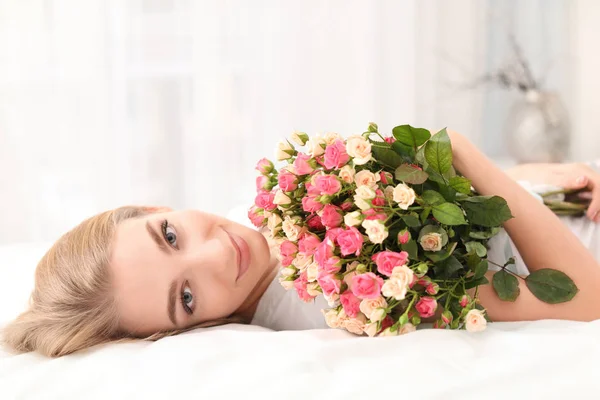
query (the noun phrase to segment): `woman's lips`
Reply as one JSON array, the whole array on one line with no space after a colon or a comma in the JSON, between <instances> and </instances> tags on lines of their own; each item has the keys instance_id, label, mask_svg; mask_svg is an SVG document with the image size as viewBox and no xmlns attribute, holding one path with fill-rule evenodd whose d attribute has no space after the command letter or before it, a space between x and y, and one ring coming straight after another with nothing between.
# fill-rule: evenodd
<instances>
[{"instance_id":1,"label":"woman's lips","mask_svg":"<svg viewBox=\"0 0 600 400\"><path fill-rule=\"evenodd\" d=\"M236 278L236 281L240 279L246 272L249 268L250 260L250 251L249 247L247 243L244 239L239 236L224 229L229 237L236 252L236 257L238 269L238 274Z\"/></svg>"}]
</instances>

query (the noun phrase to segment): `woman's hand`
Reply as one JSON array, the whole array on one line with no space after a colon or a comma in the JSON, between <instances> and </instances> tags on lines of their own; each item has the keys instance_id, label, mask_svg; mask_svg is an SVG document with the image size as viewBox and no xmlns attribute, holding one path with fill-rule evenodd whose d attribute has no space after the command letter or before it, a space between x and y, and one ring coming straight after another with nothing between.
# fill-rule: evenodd
<instances>
[{"instance_id":1,"label":"woman's hand","mask_svg":"<svg viewBox=\"0 0 600 400\"><path fill-rule=\"evenodd\" d=\"M588 165L581 163L553 164L524 164L516 166L505 172L514 180L526 180L535 184L547 184L569 190L583 190L578 196L591 201L587 211L587 217L596 222L600 222L600 173Z\"/></svg>"}]
</instances>

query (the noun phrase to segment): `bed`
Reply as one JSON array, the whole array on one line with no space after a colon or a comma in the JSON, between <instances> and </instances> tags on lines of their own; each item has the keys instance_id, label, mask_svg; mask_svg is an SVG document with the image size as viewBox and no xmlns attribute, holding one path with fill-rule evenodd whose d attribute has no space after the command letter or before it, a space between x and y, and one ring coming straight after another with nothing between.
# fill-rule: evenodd
<instances>
[{"instance_id":1,"label":"bed","mask_svg":"<svg viewBox=\"0 0 600 400\"><path fill-rule=\"evenodd\" d=\"M459 331L422 330L400 337L360 338L338 330L275 332L254 326L232 325L197 330L155 342L138 342L104 345L58 359L50 359L33 353L15 355L0 347L0 399L53 399L182 398L186 395L201 399L241 398L282 399L359 399L383 397L422 399L481 399L530 398L561 399L570 398L597 399L600 392L600 322L539 321L518 323L494 323L480 335ZM36 262L46 249L48 244L23 244L0 248L0 325L11 319L24 307L32 282L32 273Z\"/></svg>"}]
</instances>

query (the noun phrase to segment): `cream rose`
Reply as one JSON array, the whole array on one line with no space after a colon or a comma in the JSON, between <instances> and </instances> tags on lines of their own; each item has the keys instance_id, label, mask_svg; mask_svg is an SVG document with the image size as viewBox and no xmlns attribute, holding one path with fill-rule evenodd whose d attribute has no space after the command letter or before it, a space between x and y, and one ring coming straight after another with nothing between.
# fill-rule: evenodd
<instances>
[{"instance_id":1,"label":"cream rose","mask_svg":"<svg viewBox=\"0 0 600 400\"><path fill-rule=\"evenodd\" d=\"M371 144L367 140L360 136L356 135L348 137L346 144L346 151L353 159L354 164L359 165L367 164L366 163L371 160L372 156L371 151Z\"/></svg>"},{"instance_id":2,"label":"cream rose","mask_svg":"<svg viewBox=\"0 0 600 400\"><path fill-rule=\"evenodd\" d=\"M348 165L344 165L340 170L339 174L339 178L346 183L350 183L349 184L354 182L355 170L352 166Z\"/></svg>"},{"instance_id":3,"label":"cream rose","mask_svg":"<svg viewBox=\"0 0 600 400\"><path fill-rule=\"evenodd\" d=\"M271 233L274 235L281 230L281 225L283 221L281 217L276 213L271 213L271 214L268 219L267 226Z\"/></svg>"},{"instance_id":4,"label":"cream rose","mask_svg":"<svg viewBox=\"0 0 600 400\"><path fill-rule=\"evenodd\" d=\"M282 228L287 238L291 241L297 241L301 232L302 232L302 228L299 226L295 224L295 220L291 219L290 217L286 217L282 224Z\"/></svg>"},{"instance_id":5,"label":"cream rose","mask_svg":"<svg viewBox=\"0 0 600 400\"><path fill-rule=\"evenodd\" d=\"M306 144L307 148L307 154L311 155L312 157L316 157L321 155L325 152L324 147L326 145L325 140L321 137L317 135L312 137L308 140Z\"/></svg>"},{"instance_id":6,"label":"cream rose","mask_svg":"<svg viewBox=\"0 0 600 400\"><path fill-rule=\"evenodd\" d=\"M352 289L352 278L358 274L354 271L348 273L344 276L343 280L347 285L350 290Z\"/></svg>"},{"instance_id":7,"label":"cream rose","mask_svg":"<svg viewBox=\"0 0 600 400\"><path fill-rule=\"evenodd\" d=\"M334 143L336 140L341 139L341 136L339 134L332 132L328 132L323 136L326 145L330 145Z\"/></svg>"},{"instance_id":8,"label":"cream rose","mask_svg":"<svg viewBox=\"0 0 600 400\"><path fill-rule=\"evenodd\" d=\"M331 328L335 329L340 328L343 321L343 320L338 313L338 311L334 309L332 309L325 311L326 310L321 310L325 318L326 324Z\"/></svg>"},{"instance_id":9,"label":"cream rose","mask_svg":"<svg viewBox=\"0 0 600 400\"><path fill-rule=\"evenodd\" d=\"M292 264L302 272L313 262L313 257L305 254L303 253L298 253L292 262Z\"/></svg>"},{"instance_id":10,"label":"cream rose","mask_svg":"<svg viewBox=\"0 0 600 400\"><path fill-rule=\"evenodd\" d=\"M390 331L392 330L388 327L380 333L379 334L378 336L384 337L385 336L398 336L398 330L394 331Z\"/></svg>"},{"instance_id":11,"label":"cream rose","mask_svg":"<svg viewBox=\"0 0 600 400\"><path fill-rule=\"evenodd\" d=\"M326 296L324 295L325 300L328 302L329 307L337 307L341 304L339 295L336 293L334 293L330 296Z\"/></svg>"},{"instance_id":12,"label":"cream rose","mask_svg":"<svg viewBox=\"0 0 600 400\"><path fill-rule=\"evenodd\" d=\"M294 151L293 147L286 141L282 141L278 143L275 156L278 161L286 160L287 159L291 158Z\"/></svg>"},{"instance_id":13,"label":"cream rose","mask_svg":"<svg viewBox=\"0 0 600 400\"><path fill-rule=\"evenodd\" d=\"M280 284L287 290L294 288L294 281L292 280L286 280L286 279L281 277L279 280Z\"/></svg>"},{"instance_id":14,"label":"cream rose","mask_svg":"<svg viewBox=\"0 0 600 400\"><path fill-rule=\"evenodd\" d=\"M379 244L383 242L388 236L388 232L384 224L379 220L364 220L362 223L362 227L365 228L366 233L368 236L370 241L375 244Z\"/></svg>"},{"instance_id":15,"label":"cream rose","mask_svg":"<svg viewBox=\"0 0 600 400\"><path fill-rule=\"evenodd\" d=\"M425 251L433 251L433 252L441 250L442 246L442 235L436 232L432 232L422 236L420 240L420 244Z\"/></svg>"},{"instance_id":16,"label":"cream rose","mask_svg":"<svg viewBox=\"0 0 600 400\"><path fill-rule=\"evenodd\" d=\"M318 274L319 267L317 263L313 262L314 263L309 264L306 269L307 275L307 280L308 282L312 282L316 281Z\"/></svg>"},{"instance_id":17,"label":"cream rose","mask_svg":"<svg viewBox=\"0 0 600 400\"><path fill-rule=\"evenodd\" d=\"M307 284L307 293L311 296L316 297L323 293L319 290L319 286L318 283L314 282Z\"/></svg>"},{"instance_id":18,"label":"cream rose","mask_svg":"<svg viewBox=\"0 0 600 400\"><path fill-rule=\"evenodd\" d=\"M356 226L360 225L363 219L363 218L362 214L358 211L354 211L349 213L344 216L344 222L346 226Z\"/></svg>"},{"instance_id":19,"label":"cream rose","mask_svg":"<svg viewBox=\"0 0 600 400\"><path fill-rule=\"evenodd\" d=\"M466 318L466 330L470 332L478 332L482 331L486 329L487 323L484 314L481 310L473 309L467 313Z\"/></svg>"},{"instance_id":20,"label":"cream rose","mask_svg":"<svg viewBox=\"0 0 600 400\"><path fill-rule=\"evenodd\" d=\"M405 323L399 330L399 334L401 335L409 333L416 331L416 327L413 324L409 323Z\"/></svg>"},{"instance_id":21,"label":"cream rose","mask_svg":"<svg viewBox=\"0 0 600 400\"><path fill-rule=\"evenodd\" d=\"M296 274L296 269L291 267L286 267L281 270L281 275L284 277L290 277Z\"/></svg>"},{"instance_id":22,"label":"cream rose","mask_svg":"<svg viewBox=\"0 0 600 400\"><path fill-rule=\"evenodd\" d=\"M374 190L378 189L377 188L377 183L380 179L379 175L377 175L367 170L364 170L357 172L354 179L357 186L367 186Z\"/></svg>"},{"instance_id":23,"label":"cream rose","mask_svg":"<svg viewBox=\"0 0 600 400\"><path fill-rule=\"evenodd\" d=\"M384 308L388 305L385 299L381 296L375 299L363 299L360 304L359 308L362 313L369 319L373 322L372 314L375 310Z\"/></svg>"},{"instance_id":24,"label":"cream rose","mask_svg":"<svg viewBox=\"0 0 600 400\"><path fill-rule=\"evenodd\" d=\"M408 288L414 277L414 272L409 268L405 265L400 266L393 267L392 273L392 277L398 280L400 285L404 285L408 290Z\"/></svg>"},{"instance_id":25,"label":"cream rose","mask_svg":"<svg viewBox=\"0 0 600 400\"><path fill-rule=\"evenodd\" d=\"M374 190L367 186L358 186L355 192L354 199L356 205L362 210L366 210L371 208L372 206L369 200L375 199L376 195Z\"/></svg>"},{"instance_id":26,"label":"cream rose","mask_svg":"<svg viewBox=\"0 0 600 400\"><path fill-rule=\"evenodd\" d=\"M393 196L393 200L398 203L399 207L404 210L407 210L409 206L415 202L415 194L414 190L405 184L402 183L397 185L394 189Z\"/></svg>"},{"instance_id":27,"label":"cream rose","mask_svg":"<svg viewBox=\"0 0 600 400\"><path fill-rule=\"evenodd\" d=\"M281 190L277 190L277 191L274 197L273 204L280 205L286 205L291 203L291 199Z\"/></svg>"},{"instance_id":28,"label":"cream rose","mask_svg":"<svg viewBox=\"0 0 600 400\"><path fill-rule=\"evenodd\" d=\"M365 325L364 332L370 337L372 337L376 335L378 330L378 324L377 322L373 322Z\"/></svg>"},{"instance_id":29,"label":"cream rose","mask_svg":"<svg viewBox=\"0 0 600 400\"><path fill-rule=\"evenodd\" d=\"M387 313L385 309L383 308L378 308L373 311L369 317L369 319L373 322L378 322L384 319L387 315Z\"/></svg>"},{"instance_id":30,"label":"cream rose","mask_svg":"<svg viewBox=\"0 0 600 400\"><path fill-rule=\"evenodd\" d=\"M407 290L407 286L396 277L393 276L384 282L381 291L384 297L391 297L397 300L403 300L406 296Z\"/></svg>"},{"instance_id":31,"label":"cream rose","mask_svg":"<svg viewBox=\"0 0 600 400\"><path fill-rule=\"evenodd\" d=\"M386 200L391 201L394 199L394 187L392 186L386 186L384 190L384 196Z\"/></svg>"},{"instance_id":32,"label":"cream rose","mask_svg":"<svg viewBox=\"0 0 600 400\"><path fill-rule=\"evenodd\" d=\"M364 314L360 313L354 318L345 319L343 323L343 327L350 332L357 335L361 335L364 331L366 322L366 318Z\"/></svg>"},{"instance_id":33,"label":"cream rose","mask_svg":"<svg viewBox=\"0 0 600 400\"><path fill-rule=\"evenodd\" d=\"M308 139L308 135L305 133L296 131L291 134L291 139L292 141L300 146L304 146Z\"/></svg>"}]
</instances>

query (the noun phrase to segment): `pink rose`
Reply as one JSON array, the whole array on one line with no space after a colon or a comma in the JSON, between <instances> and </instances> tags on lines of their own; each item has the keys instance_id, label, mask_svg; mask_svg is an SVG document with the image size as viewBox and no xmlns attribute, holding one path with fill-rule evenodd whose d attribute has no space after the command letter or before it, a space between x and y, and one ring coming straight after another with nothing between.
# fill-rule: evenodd
<instances>
[{"instance_id":1,"label":"pink rose","mask_svg":"<svg viewBox=\"0 0 600 400\"><path fill-rule=\"evenodd\" d=\"M375 220L384 221L388 218L386 214L382 213L376 213L374 209L366 210L367 211L374 211L369 213L365 212L363 214L367 215L365 218L365 220Z\"/></svg>"},{"instance_id":2,"label":"pink rose","mask_svg":"<svg viewBox=\"0 0 600 400\"><path fill-rule=\"evenodd\" d=\"M341 269L341 259L338 257L334 256L329 258L324 261L324 263L319 265L318 268L319 273L330 274L338 273Z\"/></svg>"},{"instance_id":3,"label":"pink rose","mask_svg":"<svg viewBox=\"0 0 600 400\"><path fill-rule=\"evenodd\" d=\"M465 307L468 305L469 299L467 295L463 295L459 301L460 306L464 308Z\"/></svg>"},{"instance_id":4,"label":"pink rose","mask_svg":"<svg viewBox=\"0 0 600 400\"><path fill-rule=\"evenodd\" d=\"M333 257L333 242L329 239L325 239L316 249L314 256L314 260L316 261L319 266L324 266L329 258Z\"/></svg>"},{"instance_id":5,"label":"pink rose","mask_svg":"<svg viewBox=\"0 0 600 400\"><path fill-rule=\"evenodd\" d=\"M260 208L270 211L276 208L276 206L273 202L275 197L275 193L264 191L260 191L255 198L255 205Z\"/></svg>"},{"instance_id":6,"label":"pink rose","mask_svg":"<svg viewBox=\"0 0 600 400\"><path fill-rule=\"evenodd\" d=\"M321 242L317 236L313 234L306 233L299 239L298 244L299 251L307 255L313 255L317 247Z\"/></svg>"},{"instance_id":7,"label":"pink rose","mask_svg":"<svg viewBox=\"0 0 600 400\"><path fill-rule=\"evenodd\" d=\"M376 263L378 272L386 276L392 276L393 269L398 266L406 265L408 258L408 253L404 251L399 252L384 251L374 254L371 259Z\"/></svg>"},{"instance_id":8,"label":"pink rose","mask_svg":"<svg viewBox=\"0 0 600 400\"><path fill-rule=\"evenodd\" d=\"M401 244L405 244L409 241L411 237L410 232L406 229L405 229L398 233L398 242Z\"/></svg>"},{"instance_id":9,"label":"pink rose","mask_svg":"<svg viewBox=\"0 0 600 400\"><path fill-rule=\"evenodd\" d=\"M316 196L312 196L310 195L302 198L302 207L305 212L309 212L309 213L318 211L322 209L324 205L316 200Z\"/></svg>"},{"instance_id":10,"label":"pink rose","mask_svg":"<svg viewBox=\"0 0 600 400\"><path fill-rule=\"evenodd\" d=\"M325 205L321 214L321 219L324 226L329 229L334 228L340 226L343 220L342 212L340 208L333 205L329 204Z\"/></svg>"},{"instance_id":11,"label":"pink rose","mask_svg":"<svg viewBox=\"0 0 600 400\"><path fill-rule=\"evenodd\" d=\"M345 144L342 140L338 139L332 144L326 147L324 158L324 164L327 169L341 168L349 161L350 157L347 153Z\"/></svg>"},{"instance_id":12,"label":"pink rose","mask_svg":"<svg viewBox=\"0 0 600 400\"><path fill-rule=\"evenodd\" d=\"M281 171L278 177L278 182L279 186L283 191L288 192L294 191L297 187L298 182L297 177L293 174L287 171Z\"/></svg>"},{"instance_id":13,"label":"pink rose","mask_svg":"<svg viewBox=\"0 0 600 400\"><path fill-rule=\"evenodd\" d=\"M380 180L383 184L387 185L389 184L393 184L393 178L392 174L388 172L383 171L381 172L380 173Z\"/></svg>"},{"instance_id":14,"label":"pink rose","mask_svg":"<svg viewBox=\"0 0 600 400\"><path fill-rule=\"evenodd\" d=\"M307 282L306 272L303 272L294 282L294 287L296 290L299 297L302 301L307 302L311 301L314 297L315 296L311 296L308 292L307 289L308 280Z\"/></svg>"},{"instance_id":15,"label":"pink rose","mask_svg":"<svg viewBox=\"0 0 600 400\"><path fill-rule=\"evenodd\" d=\"M256 166L256 170L260 172L260 173L264 175L269 173L273 171L274 166L272 162L265 158L261 158L263 159L259 160Z\"/></svg>"},{"instance_id":16,"label":"pink rose","mask_svg":"<svg viewBox=\"0 0 600 400\"><path fill-rule=\"evenodd\" d=\"M327 231L325 237L330 239L334 245L337 244L338 236L345 230L342 228L333 228L328 230Z\"/></svg>"},{"instance_id":17,"label":"pink rose","mask_svg":"<svg viewBox=\"0 0 600 400\"><path fill-rule=\"evenodd\" d=\"M381 327L380 332L390 327L394 324L394 320L388 315L381 323Z\"/></svg>"},{"instance_id":18,"label":"pink rose","mask_svg":"<svg viewBox=\"0 0 600 400\"><path fill-rule=\"evenodd\" d=\"M307 191L307 193L311 196L315 197L319 195L320 195L320 190L313 185L310 181L308 181L305 183L305 187Z\"/></svg>"},{"instance_id":19,"label":"pink rose","mask_svg":"<svg viewBox=\"0 0 600 400\"><path fill-rule=\"evenodd\" d=\"M314 171L314 166L308 161L311 160L311 156L301 153L299 153L293 164L297 174L300 175L308 175Z\"/></svg>"},{"instance_id":20,"label":"pink rose","mask_svg":"<svg viewBox=\"0 0 600 400\"><path fill-rule=\"evenodd\" d=\"M433 295L437 294L439 291L439 285L436 283L431 283L427 286L426 287L426 291L428 294Z\"/></svg>"},{"instance_id":21,"label":"pink rose","mask_svg":"<svg viewBox=\"0 0 600 400\"><path fill-rule=\"evenodd\" d=\"M340 301L342 305L344 312L349 316L353 318L357 316L360 311L360 306L361 300L355 296L352 292L347 290L342 294L340 296Z\"/></svg>"},{"instance_id":22,"label":"pink rose","mask_svg":"<svg viewBox=\"0 0 600 400\"><path fill-rule=\"evenodd\" d=\"M307 218L307 226L312 230L320 231L325 229L320 217L315 214Z\"/></svg>"},{"instance_id":23,"label":"pink rose","mask_svg":"<svg viewBox=\"0 0 600 400\"><path fill-rule=\"evenodd\" d=\"M385 139L383 140L387 143L391 144L395 142L397 140L393 137L388 137L384 138Z\"/></svg>"},{"instance_id":24,"label":"pink rose","mask_svg":"<svg viewBox=\"0 0 600 400\"><path fill-rule=\"evenodd\" d=\"M280 248L280 252L282 256L294 256L298 253L298 248L296 244L290 241L286 240L281 243Z\"/></svg>"},{"instance_id":25,"label":"pink rose","mask_svg":"<svg viewBox=\"0 0 600 400\"><path fill-rule=\"evenodd\" d=\"M265 218L263 212L262 214L262 209L259 213L259 210L256 206L252 206L248 211L248 217L254 226L258 227L257 228L262 226Z\"/></svg>"},{"instance_id":26,"label":"pink rose","mask_svg":"<svg viewBox=\"0 0 600 400\"><path fill-rule=\"evenodd\" d=\"M340 205L341 209L346 212L350 210L354 207L354 204L352 200L351 199L347 199Z\"/></svg>"},{"instance_id":27,"label":"pink rose","mask_svg":"<svg viewBox=\"0 0 600 400\"><path fill-rule=\"evenodd\" d=\"M334 274L326 274L320 273L317 278L317 281L323 292L324 296L331 296L334 294L339 294L341 286L341 281L335 278Z\"/></svg>"},{"instance_id":28,"label":"pink rose","mask_svg":"<svg viewBox=\"0 0 600 400\"><path fill-rule=\"evenodd\" d=\"M421 318L426 318L430 317L434 315L437 308L437 302L435 298L431 297L422 297L417 303L415 307L419 314Z\"/></svg>"},{"instance_id":29,"label":"pink rose","mask_svg":"<svg viewBox=\"0 0 600 400\"><path fill-rule=\"evenodd\" d=\"M337 236L337 242L340 248L341 254L345 256L348 255L353 254L357 257L359 255L364 241L361 233L355 227L351 227L346 229Z\"/></svg>"},{"instance_id":30,"label":"pink rose","mask_svg":"<svg viewBox=\"0 0 600 400\"><path fill-rule=\"evenodd\" d=\"M381 287L383 284L383 279L371 272L355 275L352 279L352 291L355 296L361 299L374 299L380 296Z\"/></svg>"},{"instance_id":31,"label":"pink rose","mask_svg":"<svg viewBox=\"0 0 600 400\"><path fill-rule=\"evenodd\" d=\"M319 190L321 195L333 195L337 193L341 190L341 184L338 178L334 175L322 175L316 177L314 183L315 183L315 187Z\"/></svg>"},{"instance_id":32,"label":"pink rose","mask_svg":"<svg viewBox=\"0 0 600 400\"><path fill-rule=\"evenodd\" d=\"M261 175L256 178L256 188L257 192L272 190L272 185L269 178L267 176Z\"/></svg>"},{"instance_id":33,"label":"pink rose","mask_svg":"<svg viewBox=\"0 0 600 400\"><path fill-rule=\"evenodd\" d=\"M376 196L372 201L372 205L375 207L380 207L385 205L386 203L385 197L383 192L381 189L377 189L376 192Z\"/></svg>"}]
</instances>

